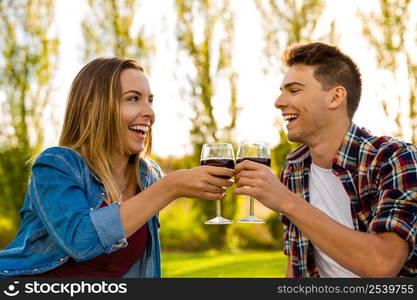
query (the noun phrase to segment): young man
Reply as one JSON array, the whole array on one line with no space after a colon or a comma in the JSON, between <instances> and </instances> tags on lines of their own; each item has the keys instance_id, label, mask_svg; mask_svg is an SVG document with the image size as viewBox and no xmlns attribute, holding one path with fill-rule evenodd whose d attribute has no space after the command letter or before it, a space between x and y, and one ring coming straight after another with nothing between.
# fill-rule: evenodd
<instances>
[{"instance_id":1,"label":"young man","mask_svg":"<svg viewBox=\"0 0 417 300\"><path fill-rule=\"evenodd\" d=\"M284 252L288 257L287 277L378 277L417 276L417 157L416 146L388 137L376 137L351 122L358 105L361 93L361 76L355 63L336 47L321 43L312 43L288 49L284 58L288 68L280 88L282 92L275 103L286 121L289 140L304 145L289 154L279 181L268 167L246 160L236 166L236 194L251 195L271 209L281 213L285 236Z\"/></svg>"}]
</instances>

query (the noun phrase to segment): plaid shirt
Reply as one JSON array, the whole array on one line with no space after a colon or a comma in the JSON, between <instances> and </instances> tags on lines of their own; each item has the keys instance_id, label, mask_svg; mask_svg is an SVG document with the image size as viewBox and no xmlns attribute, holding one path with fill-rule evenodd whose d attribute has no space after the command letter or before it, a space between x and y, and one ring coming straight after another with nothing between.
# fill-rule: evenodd
<instances>
[{"instance_id":1,"label":"plaid shirt","mask_svg":"<svg viewBox=\"0 0 417 300\"><path fill-rule=\"evenodd\" d=\"M417 150L415 146L389 137L375 137L365 130L358 127L352 123L337 154L333 160L332 171L341 181L351 201L351 213L355 230L372 233L395 232L407 242L411 251L399 275L404 276L417 276ZM307 236L302 233L289 219L281 214L281 220L284 225L284 253L291 258L294 277L318 277L319 275L314 261L313 248ZM287 160L281 175L281 181L292 191L309 202L309 187L308 182L311 159L308 146L304 145L288 155Z\"/></svg>"}]
</instances>

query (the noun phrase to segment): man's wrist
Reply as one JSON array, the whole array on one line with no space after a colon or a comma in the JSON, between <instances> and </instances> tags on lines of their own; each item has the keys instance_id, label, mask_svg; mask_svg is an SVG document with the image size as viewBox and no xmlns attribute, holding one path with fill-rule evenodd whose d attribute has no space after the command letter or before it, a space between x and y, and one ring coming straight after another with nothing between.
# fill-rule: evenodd
<instances>
[{"instance_id":1,"label":"man's wrist","mask_svg":"<svg viewBox=\"0 0 417 300\"><path fill-rule=\"evenodd\" d=\"M281 209L281 213L282 213L287 216L296 215L297 211L300 206L300 201L304 202L304 201L301 197L294 193L288 190L288 192L284 197L283 203Z\"/></svg>"}]
</instances>

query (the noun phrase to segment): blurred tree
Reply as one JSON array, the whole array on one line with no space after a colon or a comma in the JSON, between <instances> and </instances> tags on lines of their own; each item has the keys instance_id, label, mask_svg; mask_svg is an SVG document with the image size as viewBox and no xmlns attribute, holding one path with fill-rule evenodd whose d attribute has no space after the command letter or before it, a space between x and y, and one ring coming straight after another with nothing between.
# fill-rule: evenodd
<instances>
[{"instance_id":1,"label":"blurred tree","mask_svg":"<svg viewBox=\"0 0 417 300\"><path fill-rule=\"evenodd\" d=\"M314 37L318 23L325 8L325 0L286 0L282 1L274 0L255 0L256 5L261 17L263 28L265 35L265 46L264 51L267 62L268 68L278 68L283 72L280 62L280 56L286 48L294 44L311 42L314 40L320 40L334 44L338 43L339 37L336 31L336 24L334 19L330 24L328 32L321 36Z\"/></svg>"},{"instance_id":2,"label":"blurred tree","mask_svg":"<svg viewBox=\"0 0 417 300\"><path fill-rule=\"evenodd\" d=\"M415 56L415 50L417 46L416 31L416 22L410 15L412 0L379 0L378 5L379 11L373 11L368 14L358 11L360 17L363 25L363 33L369 43L374 49L376 53L377 62L380 68L390 71L395 82L399 82L399 69L402 63L406 63L409 90L408 103L406 106L406 112L404 113L402 102L403 97L397 94L397 107L394 113L390 112L389 102L386 98L382 100L384 111L388 118L393 119L397 127L397 131L393 134L402 139L404 130L407 125L404 125L404 114L408 113L408 120L405 122L410 122L412 133L412 143L417 144L417 105L416 101L417 93L416 87L417 83L417 60Z\"/></svg>"},{"instance_id":3,"label":"blurred tree","mask_svg":"<svg viewBox=\"0 0 417 300\"><path fill-rule=\"evenodd\" d=\"M191 62L191 66L187 78L192 90L183 91L184 97L189 99L193 114L190 119L192 124L191 135L191 142L193 146L193 166L198 165L202 145L207 142L213 142L224 141L233 143L233 134L238 113L237 100L237 75L233 69L232 62L234 27L234 17L230 0L196 0L176 0L175 5L178 17L177 30L177 36L179 43L179 56L184 66ZM215 113L218 108L214 105L216 94L216 88L221 84L228 84L229 92L227 103L229 103L229 114L230 118L227 125L222 127L218 124ZM227 226L209 226L207 230L211 246L219 248L224 247ZM203 201L199 200L194 203L200 210L201 224L206 220L215 216L215 203L211 201ZM228 192L226 197L223 201L223 215L232 219L236 211L235 194Z\"/></svg>"},{"instance_id":4,"label":"blurred tree","mask_svg":"<svg viewBox=\"0 0 417 300\"><path fill-rule=\"evenodd\" d=\"M265 36L265 46L264 50L267 68L263 69L267 73L284 73L283 65L280 62L280 58L285 49L295 44L312 42L318 22L325 8L325 0L286 0L282 1L274 0L255 0L256 5L261 17ZM280 139L278 145L272 150L273 166L280 172L285 160L286 155L299 145L288 142L284 128L283 120L278 119L276 123L280 131ZM335 21L332 20L328 33L316 39L335 44L339 39L336 29Z\"/></svg>"},{"instance_id":5,"label":"blurred tree","mask_svg":"<svg viewBox=\"0 0 417 300\"><path fill-rule=\"evenodd\" d=\"M265 46L264 51L266 60L264 71L266 73L284 73L283 65L280 62L280 57L286 48L295 44L312 42L318 22L325 8L325 0L286 0L282 1L276 0L255 0L256 5L261 17L265 38ZM281 119L277 119L276 123L279 130L279 143L271 150L272 168L280 174L288 153L296 149L299 145L288 141L284 127L284 123ZM339 38L336 32L335 21L332 21L328 33L318 38L320 40L335 44ZM277 234L276 230L282 230L282 226L277 227L275 222L268 223L272 235L277 243L281 246L282 242L281 234ZM271 216L269 220L275 219Z\"/></svg>"},{"instance_id":6,"label":"blurred tree","mask_svg":"<svg viewBox=\"0 0 417 300\"><path fill-rule=\"evenodd\" d=\"M143 66L148 70L149 66L149 55L155 51L150 37L145 38L144 28L135 21L138 16L138 0L88 0L89 10L85 18L82 22L82 29L84 40L84 60L87 62L99 56L115 56L133 58L138 59Z\"/></svg>"},{"instance_id":7,"label":"blurred tree","mask_svg":"<svg viewBox=\"0 0 417 300\"><path fill-rule=\"evenodd\" d=\"M43 116L50 99L51 81L57 65L59 40L53 33L52 22L54 18L54 0L0 0L0 94L0 125L2 129L0 133L0 199L1 215L9 214L17 226L19 221L17 212L21 208L23 200L27 191L27 183L30 172L30 166L27 162L33 154L41 150L44 138L44 129Z\"/></svg>"}]
</instances>

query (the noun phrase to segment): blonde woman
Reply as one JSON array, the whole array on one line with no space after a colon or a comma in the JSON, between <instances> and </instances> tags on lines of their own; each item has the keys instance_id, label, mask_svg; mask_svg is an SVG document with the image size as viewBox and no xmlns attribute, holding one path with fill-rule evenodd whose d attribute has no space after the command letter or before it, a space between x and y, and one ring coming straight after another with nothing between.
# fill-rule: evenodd
<instances>
[{"instance_id":1,"label":"blonde woman","mask_svg":"<svg viewBox=\"0 0 417 300\"><path fill-rule=\"evenodd\" d=\"M69 95L63 128L58 146L47 149L38 156L32 167L32 174L21 215L21 227L16 237L6 249L0 252L0 276L79 277L161 277L161 269L158 212L176 198L184 196L213 200L221 199L224 195L224 187L230 186L231 182L216 176L233 176L234 171L226 168L205 166L173 172L163 178L159 166L148 157L152 142L152 127L155 117L152 107L153 98L147 78L141 66L134 60L115 58L98 58L85 66L74 79Z\"/></svg>"}]
</instances>

